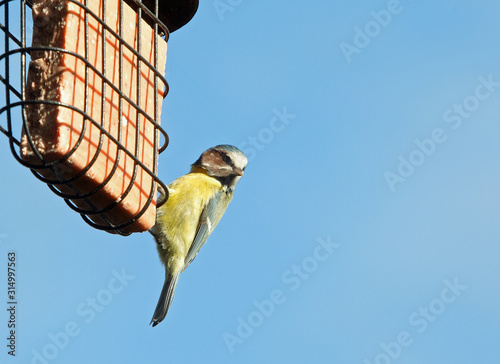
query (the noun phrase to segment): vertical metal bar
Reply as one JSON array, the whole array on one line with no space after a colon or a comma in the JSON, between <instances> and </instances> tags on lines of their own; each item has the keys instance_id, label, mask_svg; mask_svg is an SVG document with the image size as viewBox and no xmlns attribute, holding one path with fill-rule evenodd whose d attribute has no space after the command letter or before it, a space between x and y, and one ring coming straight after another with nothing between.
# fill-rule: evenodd
<instances>
[{"instance_id":1,"label":"vertical metal bar","mask_svg":"<svg viewBox=\"0 0 500 364\"><path fill-rule=\"evenodd\" d=\"M24 50L26 47L26 5L25 0L22 0L20 5L21 9L20 10L21 18L20 24L21 42L20 46L22 50L20 54L21 58L21 71L20 88L21 100L25 101L26 97L26 51ZM22 124L22 128L27 129L27 118L26 105L22 104L21 107Z\"/></svg>"},{"instance_id":2,"label":"vertical metal bar","mask_svg":"<svg viewBox=\"0 0 500 364\"><path fill-rule=\"evenodd\" d=\"M10 25L9 23L9 0L4 5L4 12L5 34L4 42L5 46L5 52L6 54L10 51L9 44ZM5 83L6 87L5 91L6 97L6 104L9 105L11 104L9 87L10 83L10 55L5 58ZM12 153L15 153L15 149L14 145L12 141L12 131L11 110L9 106L6 111L7 113L7 129L8 131L10 148Z\"/></svg>"},{"instance_id":3,"label":"vertical metal bar","mask_svg":"<svg viewBox=\"0 0 500 364\"><path fill-rule=\"evenodd\" d=\"M158 105L159 104L158 99L159 98L158 91L158 78L155 73L154 78L154 119L157 124L160 124L160 115ZM154 132L153 155L154 161L153 168L153 172L156 176L158 167L158 152L159 148L158 143L159 134L158 130L154 124ZM154 25L154 66L155 70L158 70L158 24L155 20ZM159 0L155 0L155 15L158 19L159 13L159 3L158 5ZM152 179L153 192L154 194L156 183L154 179Z\"/></svg>"},{"instance_id":4,"label":"vertical metal bar","mask_svg":"<svg viewBox=\"0 0 500 364\"><path fill-rule=\"evenodd\" d=\"M123 109L123 75L123 40L123 7L124 5L123 0L120 0L119 7L119 64L119 89L118 98L119 102L118 109L118 117L117 128L118 138L119 145L117 145L117 153L115 162L118 166L122 151L120 147L122 144L122 131Z\"/></svg>"},{"instance_id":5,"label":"vertical metal bar","mask_svg":"<svg viewBox=\"0 0 500 364\"><path fill-rule=\"evenodd\" d=\"M25 1L23 0L20 5L21 5L20 13L21 19L20 18L21 38L21 49L23 49L20 54L21 58L21 92L22 98L25 98L26 74L26 51L23 50L26 46L26 18L25 5ZM23 109L24 111L24 106Z\"/></svg>"},{"instance_id":6,"label":"vertical metal bar","mask_svg":"<svg viewBox=\"0 0 500 364\"><path fill-rule=\"evenodd\" d=\"M142 109L141 102L141 61L139 57L137 57L137 77L136 104L138 105L138 109L136 111L136 127L135 150L134 154L137 159L139 155L140 141L140 116L143 115L139 113L139 109ZM137 52L140 56L142 48L141 45L142 23L142 10L139 6L138 12L137 31ZM130 183L134 184L137 177L138 164L133 160L134 168ZM148 120L145 117L144 120Z\"/></svg>"}]
</instances>

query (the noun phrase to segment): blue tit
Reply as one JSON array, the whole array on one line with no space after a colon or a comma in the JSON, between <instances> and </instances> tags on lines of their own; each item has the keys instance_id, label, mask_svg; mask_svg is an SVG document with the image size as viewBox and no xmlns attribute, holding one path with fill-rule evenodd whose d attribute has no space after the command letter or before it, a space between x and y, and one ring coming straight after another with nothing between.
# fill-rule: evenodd
<instances>
[{"instance_id":1,"label":"blue tit","mask_svg":"<svg viewBox=\"0 0 500 364\"><path fill-rule=\"evenodd\" d=\"M156 225L149 230L156 240L158 253L165 267L165 280L158 303L151 321L153 327L160 323L166 316L173 299L179 276L193 260L224 214L232 197L236 185L243 175L247 162L246 156L236 147L229 145L219 145L205 151L191 167L191 172L173 181L168 187L168 194L167 201L157 210Z\"/></svg>"}]
</instances>

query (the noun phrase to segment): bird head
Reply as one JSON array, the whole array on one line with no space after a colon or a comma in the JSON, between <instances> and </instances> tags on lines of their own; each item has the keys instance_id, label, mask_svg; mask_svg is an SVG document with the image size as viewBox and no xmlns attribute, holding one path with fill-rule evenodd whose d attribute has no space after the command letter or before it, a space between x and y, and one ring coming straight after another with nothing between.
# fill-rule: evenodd
<instances>
[{"instance_id":1,"label":"bird head","mask_svg":"<svg viewBox=\"0 0 500 364\"><path fill-rule=\"evenodd\" d=\"M236 147L229 145L219 145L209 149L202 153L202 154L196 162L192 164L192 171L199 171L201 170L208 175L218 180L225 186L234 191L234 189L239 180L243 175L248 161L244 153Z\"/></svg>"}]
</instances>

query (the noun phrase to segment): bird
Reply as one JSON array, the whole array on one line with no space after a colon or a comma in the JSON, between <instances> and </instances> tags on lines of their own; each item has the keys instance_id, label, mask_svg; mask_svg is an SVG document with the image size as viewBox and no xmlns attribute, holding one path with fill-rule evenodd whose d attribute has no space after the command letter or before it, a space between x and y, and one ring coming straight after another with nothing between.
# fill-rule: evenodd
<instances>
[{"instance_id":1,"label":"bird","mask_svg":"<svg viewBox=\"0 0 500 364\"><path fill-rule=\"evenodd\" d=\"M190 172L178 178L169 184L165 203L157 209L155 225L149 230L156 242L158 254L165 268L165 281L157 305L150 323L154 327L164 320L172 302L180 274L194 259L222 217L233 197L234 189L243 175L248 162L247 158L242 151L231 145L218 145L204 151L198 159L191 166Z\"/></svg>"}]
</instances>

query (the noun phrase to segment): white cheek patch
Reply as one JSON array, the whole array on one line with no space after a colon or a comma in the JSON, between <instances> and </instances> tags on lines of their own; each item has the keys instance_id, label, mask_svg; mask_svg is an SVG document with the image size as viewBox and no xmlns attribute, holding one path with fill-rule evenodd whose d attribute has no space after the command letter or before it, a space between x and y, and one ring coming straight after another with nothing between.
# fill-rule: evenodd
<instances>
[{"instance_id":1,"label":"white cheek patch","mask_svg":"<svg viewBox=\"0 0 500 364\"><path fill-rule=\"evenodd\" d=\"M246 167L247 163L247 158L243 155L238 155L240 154L233 156L234 160L234 163L236 167L243 170Z\"/></svg>"},{"instance_id":2,"label":"white cheek patch","mask_svg":"<svg viewBox=\"0 0 500 364\"><path fill-rule=\"evenodd\" d=\"M234 191L235 188L237 184L241 178L241 176L235 176L231 182L229 186L229 189L231 192Z\"/></svg>"}]
</instances>

